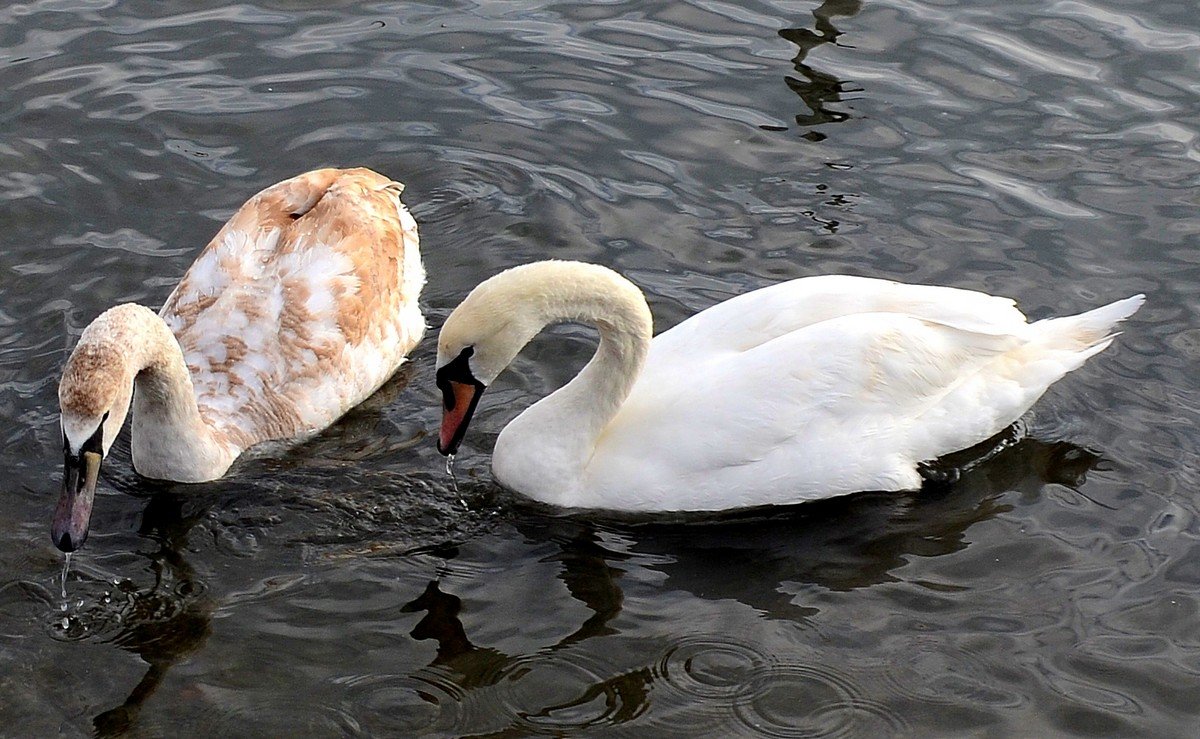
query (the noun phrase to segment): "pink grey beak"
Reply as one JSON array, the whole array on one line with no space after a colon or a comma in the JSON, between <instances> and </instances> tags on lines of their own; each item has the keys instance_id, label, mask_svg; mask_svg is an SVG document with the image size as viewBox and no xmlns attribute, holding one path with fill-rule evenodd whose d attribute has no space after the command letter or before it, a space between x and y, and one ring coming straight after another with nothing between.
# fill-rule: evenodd
<instances>
[{"instance_id":1,"label":"pink grey beak","mask_svg":"<svg viewBox=\"0 0 1200 739\"><path fill-rule=\"evenodd\" d=\"M53 542L62 552L72 552L81 547L87 538L95 491L102 459L98 452L86 451L76 456L67 453L65 457L62 493L54 515L51 532Z\"/></svg>"}]
</instances>

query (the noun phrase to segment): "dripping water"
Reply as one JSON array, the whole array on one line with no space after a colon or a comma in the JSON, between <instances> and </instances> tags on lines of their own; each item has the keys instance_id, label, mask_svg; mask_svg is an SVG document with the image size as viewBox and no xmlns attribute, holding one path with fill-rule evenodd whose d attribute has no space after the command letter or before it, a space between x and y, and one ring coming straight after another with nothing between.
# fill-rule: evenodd
<instances>
[{"instance_id":1,"label":"dripping water","mask_svg":"<svg viewBox=\"0 0 1200 739\"><path fill-rule=\"evenodd\" d=\"M68 630L70 625L70 618L66 613L68 609L67 594L67 582L72 554L70 551L65 553L63 568L61 572L61 597L62 599L61 610L64 614L61 623L61 627L64 632Z\"/></svg>"},{"instance_id":2,"label":"dripping water","mask_svg":"<svg viewBox=\"0 0 1200 739\"><path fill-rule=\"evenodd\" d=\"M67 592L67 582L72 554L71 552L66 552L65 555L63 567L61 573L61 595L63 602L63 609L65 610L66 606Z\"/></svg>"},{"instance_id":3,"label":"dripping water","mask_svg":"<svg viewBox=\"0 0 1200 739\"><path fill-rule=\"evenodd\" d=\"M446 460L446 471L451 480L452 488L460 503L465 510L470 508L462 496L458 486L456 477L454 473L453 465L455 457L455 454L448 454Z\"/></svg>"}]
</instances>

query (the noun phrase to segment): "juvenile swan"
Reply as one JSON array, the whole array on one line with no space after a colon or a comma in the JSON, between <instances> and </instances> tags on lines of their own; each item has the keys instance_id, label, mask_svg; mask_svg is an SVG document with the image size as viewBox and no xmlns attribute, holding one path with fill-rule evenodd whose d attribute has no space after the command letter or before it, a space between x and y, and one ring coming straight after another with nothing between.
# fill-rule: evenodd
<instances>
[{"instance_id":1,"label":"juvenile swan","mask_svg":"<svg viewBox=\"0 0 1200 739\"><path fill-rule=\"evenodd\" d=\"M438 337L437 380L445 406L437 449L444 454L455 453L484 390L545 325L563 320L590 323L599 330L600 344L592 360L571 382L526 410L501 431L493 453L493 473L500 484L535 499L555 505L630 511L718 510L769 504L786 504L867 490L892 491L919 488L918 464L983 441L1015 421L1059 378L1111 344L1115 324L1133 314L1144 301L1142 294L1078 315L1028 323L1011 300L965 290L847 276L821 276L794 280L741 295L701 312L652 340L652 316L639 289L610 269L585 263L546 261L508 269L477 286L447 319Z\"/></svg>"},{"instance_id":2,"label":"juvenile swan","mask_svg":"<svg viewBox=\"0 0 1200 739\"><path fill-rule=\"evenodd\" d=\"M255 195L236 212L191 265L159 313L135 304L118 305L104 312L85 329L64 370L59 389L65 465L62 494L54 516L51 538L59 549L72 552L86 540L99 469L132 405L132 459L136 472L150 478L199 483L221 477L243 450L264 441L302 439L323 429L386 382L425 332L417 300L424 281L416 223L398 198L404 186L367 169L320 169L280 182Z\"/></svg>"}]
</instances>

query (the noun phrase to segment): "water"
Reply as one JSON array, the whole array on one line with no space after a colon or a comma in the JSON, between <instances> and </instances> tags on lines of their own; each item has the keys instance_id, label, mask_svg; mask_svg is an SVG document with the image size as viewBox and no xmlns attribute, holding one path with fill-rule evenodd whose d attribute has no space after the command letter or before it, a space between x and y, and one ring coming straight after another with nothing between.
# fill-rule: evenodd
<instances>
[{"instance_id":1,"label":"water","mask_svg":"<svg viewBox=\"0 0 1200 739\"><path fill-rule=\"evenodd\" d=\"M64 554L61 575L61 597L63 601L63 610L66 610L66 602L68 597L67 588L67 579L69 574L72 555L71 551Z\"/></svg>"},{"instance_id":2,"label":"water","mask_svg":"<svg viewBox=\"0 0 1200 739\"><path fill-rule=\"evenodd\" d=\"M462 497L459 487L457 478L454 471L454 466L455 454L448 454L445 460L445 470L448 477L451 488L457 497L460 504L464 509L469 509L469 505Z\"/></svg>"},{"instance_id":3,"label":"water","mask_svg":"<svg viewBox=\"0 0 1200 739\"><path fill-rule=\"evenodd\" d=\"M3 138L0 142L0 447L6 480L0 522L0 720L29 734L236 735L583 734L629 736L1192 736L1200 707L1198 408L1200 31L1192 3L914 1L555 3L210 3L43 0L0 8ZM581 367L595 341L587 329L564 327L535 342L486 395L455 465L464 510L433 444L439 421L432 336L380 395L304 447L241 463L226 481L192 487L149 482L134 475L124 437L106 462L88 544L73 561L70 600L57 598L62 559L47 536L61 466L55 388L64 357L90 318L118 300L159 305L202 244L249 193L299 170L323 164L365 164L405 181L430 276L423 303L434 330L473 284L509 265L551 256L616 266L646 291L660 330L729 295L791 277L841 271L1011 294L1034 317L1077 310L1143 291L1150 300L1110 350L1051 390L1026 421L1026 433L943 489L904 495L869 494L792 509L695 520L578 518L528 504L490 485L486 454L504 423Z\"/></svg>"}]
</instances>

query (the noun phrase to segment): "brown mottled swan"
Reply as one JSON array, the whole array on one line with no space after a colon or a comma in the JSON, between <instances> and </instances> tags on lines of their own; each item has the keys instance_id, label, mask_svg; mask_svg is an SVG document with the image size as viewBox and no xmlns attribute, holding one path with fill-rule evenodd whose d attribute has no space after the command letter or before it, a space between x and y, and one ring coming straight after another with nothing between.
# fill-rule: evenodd
<instances>
[{"instance_id":1,"label":"brown mottled swan","mask_svg":"<svg viewBox=\"0 0 1200 739\"><path fill-rule=\"evenodd\" d=\"M135 471L149 478L198 483L221 477L245 449L266 441L298 441L319 432L371 394L393 374L425 332L418 299L424 280L415 222L399 198L404 186L369 169L317 169L268 187L243 205L198 256L158 313L137 304L121 304L102 313L85 330L66 364L59 388L65 467L62 494L52 525L52 539L62 551L75 551L86 539L99 468L131 408L132 458Z\"/></svg>"}]
</instances>

